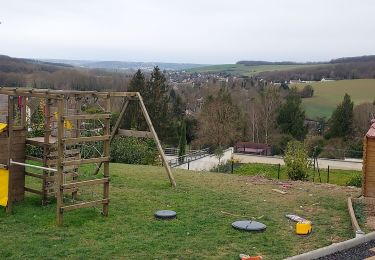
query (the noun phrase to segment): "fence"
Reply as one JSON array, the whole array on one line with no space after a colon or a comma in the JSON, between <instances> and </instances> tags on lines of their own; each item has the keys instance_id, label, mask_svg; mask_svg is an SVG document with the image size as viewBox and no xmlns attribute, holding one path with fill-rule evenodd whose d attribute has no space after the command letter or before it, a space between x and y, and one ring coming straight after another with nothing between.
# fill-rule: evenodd
<instances>
[{"instance_id":1,"label":"fence","mask_svg":"<svg viewBox=\"0 0 375 260\"><path fill-rule=\"evenodd\" d=\"M209 171L213 172L232 173L240 175L249 176L260 176L271 179L288 180L288 176L286 166L280 163L276 164L252 163L246 163L238 162L234 160L229 160L226 164L222 164L215 167ZM314 159L312 159L311 167L308 171L308 181L322 183L328 183L342 185L354 186L361 187L361 178L362 176L360 171L351 169L352 170L344 170L338 169L329 165L325 165L325 167L320 167L320 165L316 163L314 168L313 163Z\"/></svg>"},{"instance_id":2,"label":"fence","mask_svg":"<svg viewBox=\"0 0 375 260\"><path fill-rule=\"evenodd\" d=\"M210 149L208 148L204 148L206 149L198 150L194 150L187 154L173 159L169 160L169 165L172 167L176 167L180 165L188 163L188 164L193 161L197 160L210 155L209 151Z\"/></svg>"}]
</instances>

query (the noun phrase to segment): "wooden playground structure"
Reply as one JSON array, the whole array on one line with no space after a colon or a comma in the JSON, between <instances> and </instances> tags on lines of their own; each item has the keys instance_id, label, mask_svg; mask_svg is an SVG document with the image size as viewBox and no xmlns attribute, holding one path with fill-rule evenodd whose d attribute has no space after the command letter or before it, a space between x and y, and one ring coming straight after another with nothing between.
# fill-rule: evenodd
<instances>
[{"instance_id":1,"label":"wooden playground structure","mask_svg":"<svg viewBox=\"0 0 375 260\"><path fill-rule=\"evenodd\" d=\"M367 197L375 198L375 120L370 121L372 124L365 137L364 138L363 161L363 181L362 185L363 195Z\"/></svg>"},{"instance_id":2,"label":"wooden playground structure","mask_svg":"<svg viewBox=\"0 0 375 260\"><path fill-rule=\"evenodd\" d=\"M0 87L0 115L5 113L6 122L0 125L0 205L6 206L6 212L11 213L13 202L24 200L25 192L29 192L40 195L42 204L46 204L52 198L56 197L56 217L57 225L63 225L64 213L72 210L89 207L102 206L102 214L107 217L109 208L110 156L110 146L115 136L129 136L154 139L162 162L172 186L177 186L161 145L141 96L138 92L117 92L73 91ZM137 102L148 126L149 131L141 131L120 129L121 123L126 114L126 110L130 102ZM35 137L28 137L30 118L28 104L36 100L43 103L43 119L42 128L44 132L43 136ZM79 200L80 188L98 185L103 185L102 194L99 199L84 201ZM89 179L81 180L78 170L79 166L85 164L96 164ZM111 128L111 104L115 99L120 105L118 118ZM25 182L26 176L40 180L41 184L39 189L26 187ZM27 155L25 151L29 146L42 151L40 156ZM95 152L87 156L82 154L82 148L91 144ZM73 203L67 203L67 196L71 196ZM38 169L39 173L33 172L29 169ZM28 163L29 161L37 162L37 165Z\"/></svg>"}]
</instances>

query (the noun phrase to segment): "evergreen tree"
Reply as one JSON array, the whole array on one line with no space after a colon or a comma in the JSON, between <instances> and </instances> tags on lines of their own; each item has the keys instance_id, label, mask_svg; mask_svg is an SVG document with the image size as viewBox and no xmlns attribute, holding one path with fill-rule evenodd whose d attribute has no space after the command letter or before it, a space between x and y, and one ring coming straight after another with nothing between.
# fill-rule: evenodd
<instances>
[{"instance_id":1,"label":"evergreen tree","mask_svg":"<svg viewBox=\"0 0 375 260\"><path fill-rule=\"evenodd\" d=\"M351 133L352 135L353 110L354 104L351 100L350 96L346 93L343 100L341 104L338 105L336 109L333 113L329 122L329 126L328 137L348 137Z\"/></svg>"},{"instance_id":2,"label":"evergreen tree","mask_svg":"<svg viewBox=\"0 0 375 260\"><path fill-rule=\"evenodd\" d=\"M134 102L130 102L127 111L123 126L125 129L129 129L129 128L141 130L146 129L147 126L139 106L138 103ZM130 92L140 92L140 93L145 100L146 92L146 84L145 77L141 70L139 68L136 73L133 76L130 82L128 90Z\"/></svg>"},{"instance_id":3,"label":"evergreen tree","mask_svg":"<svg viewBox=\"0 0 375 260\"><path fill-rule=\"evenodd\" d=\"M296 88L293 88L289 93L286 99L286 103L281 106L279 112L277 119L277 122L282 133L291 135L298 140L303 140L307 132L307 128L304 124L305 117L305 113L301 107L301 98L298 93Z\"/></svg>"},{"instance_id":4,"label":"evergreen tree","mask_svg":"<svg viewBox=\"0 0 375 260\"><path fill-rule=\"evenodd\" d=\"M178 130L175 126L173 116L169 113L169 87L166 79L163 73L161 73L160 69L156 66L152 72L150 79L146 84L146 90L144 95L145 99L145 104L146 106L156 131L161 140L165 143L172 143L177 144L178 140Z\"/></svg>"}]
</instances>

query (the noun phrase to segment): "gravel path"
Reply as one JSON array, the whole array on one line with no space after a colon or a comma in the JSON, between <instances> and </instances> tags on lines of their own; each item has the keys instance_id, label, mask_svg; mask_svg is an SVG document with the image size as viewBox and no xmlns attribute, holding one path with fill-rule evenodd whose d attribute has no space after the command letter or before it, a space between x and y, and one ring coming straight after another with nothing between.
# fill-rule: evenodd
<instances>
[{"instance_id":1,"label":"gravel path","mask_svg":"<svg viewBox=\"0 0 375 260\"><path fill-rule=\"evenodd\" d=\"M327 256L319 258L317 259L320 260L349 260L362 260L372 256L375 256L375 252L370 251L368 250L375 247L375 240L372 241L368 242L367 242L353 248L338 252L334 254Z\"/></svg>"}]
</instances>

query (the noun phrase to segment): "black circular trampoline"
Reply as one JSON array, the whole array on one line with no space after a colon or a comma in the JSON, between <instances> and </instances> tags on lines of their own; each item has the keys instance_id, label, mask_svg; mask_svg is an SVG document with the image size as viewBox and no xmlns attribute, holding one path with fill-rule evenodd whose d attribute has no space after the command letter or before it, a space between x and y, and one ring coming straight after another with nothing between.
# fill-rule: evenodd
<instances>
[{"instance_id":1,"label":"black circular trampoline","mask_svg":"<svg viewBox=\"0 0 375 260\"><path fill-rule=\"evenodd\" d=\"M154 214L157 219L163 219L165 220L172 219L176 218L176 212L171 210L160 210L156 212L154 213L156 214Z\"/></svg>"},{"instance_id":2,"label":"black circular trampoline","mask_svg":"<svg viewBox=\"0 0 375 260\"><path fill-rule=\"evenodd\" d=\"M232 227L238 230L246 231L251 232L262 232L266 229L266 225L265 225L262 223L256 221L248 220L244 220L240 221L237 221L232 223Z\"/></svg>"}]
</instances>

